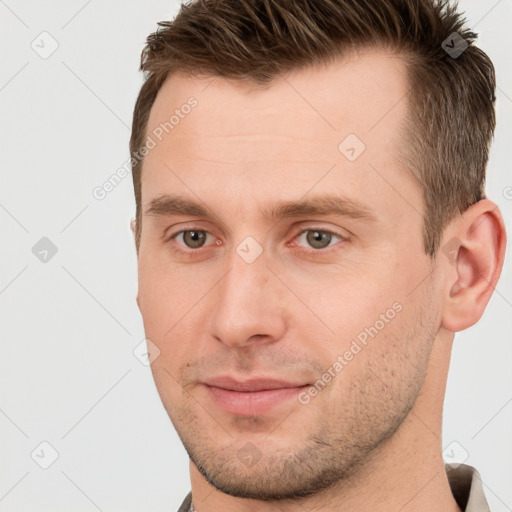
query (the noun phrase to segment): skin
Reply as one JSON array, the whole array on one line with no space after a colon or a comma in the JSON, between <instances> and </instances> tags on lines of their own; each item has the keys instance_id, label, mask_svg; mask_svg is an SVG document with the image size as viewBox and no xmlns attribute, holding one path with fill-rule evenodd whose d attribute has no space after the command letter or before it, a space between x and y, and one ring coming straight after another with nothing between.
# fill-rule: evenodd
<instances>
[{"instance_id":1,"label":"skin","mask_svg":"<svg viewBox=\"0 0 512 512\"><path fill-rule=\"evenodd\" d=\"M161 194L175 194L207 204L213 215L207 218L188 215L143 215L141 241L138 250L139 305L147 338L161 351L151 366L161 400L189 454L193 501L197 511L328 511L333 510L414 511L460 511L449 488L442 457L442 407L454 333L479 321L499 277L505 252L505 230L499 209L488 198L474 204L445 229L441 246L457 243L450 259L442 249L433 260L424 252L422 233L423 200L418 185L397 158L402 141L400 128L407 114L407 81L404 61L389 52L369 50L328 65L308 68L274 81L266 91L217 77L195 78L174 74L163 84L150 113L148 134L194 95L199 104L146 156L142 170L142 211ZM307 405L292 397L268 412L248 417L226 412L215 404L203 383L206 378L227 374L238 380L262 376L312 385L351 345L352 340L396 303L402 308ZM307 215L270 222L259 211L284 200L310 199L331 192L364 204L377 217L375 222L338 215ZM364 142L366 150L352 163L337 148L351 132ZM235 250L248 235L254 238L264 252L249 264ZM202 248L183 236L162 241L164 230L169 234L190 229L209 233ZM305 229L331 231L345 238L332 237L326 248L315 247L311 231L299 235ZM249 466L237 455L248 450L256 462ZM175 253L176 246L193 256Z\"/></svg>"}]
</instances>

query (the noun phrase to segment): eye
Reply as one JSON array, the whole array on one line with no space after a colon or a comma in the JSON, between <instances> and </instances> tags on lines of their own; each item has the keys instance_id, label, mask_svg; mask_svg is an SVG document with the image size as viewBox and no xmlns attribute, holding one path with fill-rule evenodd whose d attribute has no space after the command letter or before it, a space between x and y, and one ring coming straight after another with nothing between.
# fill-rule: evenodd
<instances>
[{"instance_id":1,"label":"eye","mask_svg":"<svg viewBox=\"0 0 512 512\"><path fill-rule=\"evenodd\" d=\"M185 230L176 233L169 238L172 239L181 237L183 244L179 244L191 249L199 249L203 247L207 238L211 234L206 231L200 230Z\"/></svg>"},{"instance_id":2,"label":"eye","mask_svg":"<svg viewBox=\"0 0 512 512\"><path fill-rule=\"evenodd\" d=\"M296 240L304 239L313 249L318 250L324 249L330 247L332 241L336 242L336 238L340 241L346 240L347 238L328 230L315 228L310 228L301 231L296 237Z\"/></svg>"},{"instance_id":3,"label":"eye","mask_svg":"<svg viewBox=\"0 0 512 512\"><path fill-rule=\"evenodd\" d=\"M317 252L328 248L336 244L337 241L343 241L349 238L325 229L317 228L308 228L301 231L296 235L292 244L294 246L298 245L304 247L301 243L297 244L297 241L305 241L312 249L305 248L306 251ZM168 237L167 242L176 239L182 239L175 243L173 249L178 253L190 256L198 252L204 247L209 236L215 238L208 231L202 230L191 229L179 231Z\"/></svg>"}]
</instances>

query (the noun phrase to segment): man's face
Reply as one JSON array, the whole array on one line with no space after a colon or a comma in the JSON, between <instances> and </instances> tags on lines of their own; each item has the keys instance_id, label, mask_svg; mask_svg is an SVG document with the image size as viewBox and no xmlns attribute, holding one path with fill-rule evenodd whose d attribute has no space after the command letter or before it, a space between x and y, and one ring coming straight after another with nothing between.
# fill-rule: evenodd
<instances>
[{"instance_id":1,"label":"man's face","mask_svg":"<svg viewBox=\"0 0 512 512\"><path fill-rule=\"evenodd\" d=\"M349 475L372 456L400 426L419 395L427 370L431 347L440 324L434 275L422 244L423 206L420 189L398 160L401 124L406 117L408 88L403 61L387 53L365 52L328 66L307 69L276 81L266 90L254 90L220 79L200 80L175 74L166 80L152 108L147 133L163 133L161 127L178 109L181 117L145 158L142 179L142 232L139 253L139 304L147 337L161 351L151 367L161 399L193 462L213 485L227 494L257 498L291 497L313 493ZM315 203L325 195L339 200L338 212L277 208L283 203ZM198 203L208 214L174 211L166 195ZM182 108L192 96L198 103L192 108ZM273 211L285 216L263 215Z\"/></svg>"}]
</instances>

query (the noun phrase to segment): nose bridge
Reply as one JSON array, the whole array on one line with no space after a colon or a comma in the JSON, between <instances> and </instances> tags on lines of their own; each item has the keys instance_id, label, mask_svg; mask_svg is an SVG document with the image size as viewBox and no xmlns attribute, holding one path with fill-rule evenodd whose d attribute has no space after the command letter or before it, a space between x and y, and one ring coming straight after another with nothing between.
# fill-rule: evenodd
<instances>
[{"instance_id":1,"label":"nose bridge","mask_svg":"<svg viewBox=\"0 0 512 512\"><path fill-rule=\"evenodd\" d=\"M282 309L278 305L278 292L270 271L267 267L267 259L261 248L257 247L254 240L243 240L233 251L229 258L229 270L216 288L215 304L210 323L210 334L225 344L233 346L243 346L257 339L266 343L277 340L283 336L286 326Z\"/></svg>"}]
</instances>

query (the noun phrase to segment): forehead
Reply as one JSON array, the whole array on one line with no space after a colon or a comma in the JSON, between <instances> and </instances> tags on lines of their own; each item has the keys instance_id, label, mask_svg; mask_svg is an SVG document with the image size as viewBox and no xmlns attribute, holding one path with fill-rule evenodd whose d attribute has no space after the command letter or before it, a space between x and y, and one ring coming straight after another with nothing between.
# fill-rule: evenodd
<instances>
[{"instance_id":1,"label":"forehead","mask_svg":"<svg viewBox=\"0 0 512 512\"><path fill-rule=\"evenodd\" d=\"M328 64L324 63L306 67L275 79L264 86L216 77L193 78L178 72L169 76L162 86L152 107L148 124L148 131L167 121L175 109L180 109L192 95L198 102L198 108L193 108L196 114L199 110L204 116L215 115L218 120L205 125L198 116L191 116L187 123L188 129L202 135L227 133L234 126L238 134L251 133L250 124L243 124L237 118L239 113L249 116L258 113L258 118L267 117L269 121L282 121L267 127L270 132L286 124L287 118L292 117L309 121L309 125L296 126L293 132L315 135L328 130L342 132L349 128L362 133L375 129L381 124L389 127L406 112L406 101L402 101L408 90L406 63L402 57L394 52L381 50L363 49L348 54ZM181 132L177 124L173 129L174 136Z\"/></svg>"},{"instance_id":2,"label":"forehead","mask_svg":"<svg viewBox=\"0 0 512 512\"><path fill-rule=\"evenodd\" d=\"M161 87L150 113L146 135L158 139L155 146L144 159L142 182L143 204L163 192L192 189L202 198L217 192L241 194L242 189L250 189L252 199L262 195L296 199L317 183L322 175L335 165L336 169L322 185L334 192L339 185L362 199L364 195L380 200L391 172L391 188L402 187L413 203L420 199L417 186L403 170L399 173L398 151L402 143L401 127L407 114L408 88L405 60L393 52L368 50L353 52L334 62L307 67L275 79L269 86L263 88L215 77L195 78L177 73L170 76ZM362 155L354 161L349 158L351 149ZM371 191L370 179L375 185Z\"/></svg>"}]
</instances>

